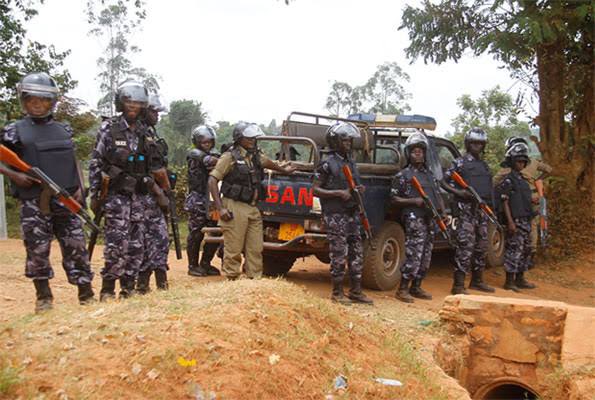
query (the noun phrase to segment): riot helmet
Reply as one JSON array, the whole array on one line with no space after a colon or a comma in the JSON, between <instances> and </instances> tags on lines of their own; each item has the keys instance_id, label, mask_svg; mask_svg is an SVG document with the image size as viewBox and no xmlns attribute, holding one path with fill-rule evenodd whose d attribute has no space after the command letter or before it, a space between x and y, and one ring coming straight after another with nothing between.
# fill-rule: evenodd
<instances>
[{"instance_id":1,"label":"riot helmet","mask_svg":"<svg viewBox=\"0 0 595 400\"><path fill-rule=\"evenodd\" d=\"M201 141L205 139L212 140L214 145L216 138L216 131L212 127L205 125L201 125L196 127L192 130L191 137L192 143L198 148Z\"/></svg>"},{"instance_id":2,"label":"riot helmet","mask_svg":"<svg viewBox=\"0 0 595 400\"><path fill-rule=\"evenodd\" d=\"M54 79L44 72L34 72L23 77L17 85L17 92L22 109L27 114L37 118L44 118L52 114L58 98L59 89ZM27 110L25 106L25 101L29 96L49 99L50 103L49 107L40 111L34 115L32 115L31 110Z\"/></svg>"},{"instance_id":3,"label":"riot helmet","mask_svg":"<svg viewBox=\"0 0 595 400\"><path fill-rule=\"evenodd\" d=\"M410 135L406 140L404 150L407 162L409 162L410 155L413 148L418 147L422 148L424 151L424 155L427 154L428 145L428 141L425 135L419 132L417 132Z\"/></svg>"},{"instance_id":4,"label":"riot helmet","mask_svg":"<svg viewBox=\"0 0 595 400\"><path fill-rule=\"evenodd\" d=\"M150 93L149 95L147 108L151 110L153 110L157 112L162 112L166 111L166 108L161 102L159 95L155 93Z\"/></svg>"},{"instance_id":5,"label":"riot helmet","mask_svg":"<svg viewBox=\"0 0 595 400\"><path fill-rule=\"evenodd\" d=\"M529 149L526 143L514 143L506 152L506 158L512 162L518 160L522 160L529 161Z\"/></svg>"},{"instance_id":6,"label":"riot helmet","mask_svg":"<svg viewBox=\"0 0 595 400\"><path fill-rule=\"evenodd\" d=\"M146 87L142 83L132 79L128 79L121 84L118 88L116 93L115 100L116 112L123 112L124 110L123 106L125 101L131 101L136 102L141 104L142 108L146 108L148 104L149 100L149 95Z\"/></svg>"},{"instance_id":7,"label":"riot helmet","mask_svg":"<svg viewBox=\"0 0 595 400\"><path fill-rule=\"evenodd\" d=\"M345 139L350 139L352 140L360 137L361 135L359 130L353 123L340 121L334 124L329 127L326 132L326 141L328 146L333 150L339 150L341 141Z\"/></svg>"},{"instance_id":8,"label":"riot helmet","mask_svg":"<svg viewBox=\"0 0 595 400\"><path fill-rule=\"evenodd\" d=\"M526 139L522 137L518 137L514 136L506 139L505 144L505 149L508 150L513 144L518 143L523 143L526 145L528 145L528 143Z\"/></svg>"},{"instance_id":9,"label":"riot helmet","mask_svg":"<svg viewBox=\"0 0 595 400\"><path fill-rule=\"evenodd\" d=\"M473 141L487 143L487 133L482 129L477 127L473 127L475 128L471 128L465 135L464 138L465 146L468 142Z\"/></svg>"},{"instance_id":10,"label":"riot helmet","mask_svg":"<svg viewBox=\"0 0 595 400\"><path fill-rule=\"evenodd\" d=\"M264 135L264 133L258 125L254 123L248 123L243 121L239 121L235 126L232 134L234 143L238 143L241 138L256 138Z\"/></svg>"}]
</instances>

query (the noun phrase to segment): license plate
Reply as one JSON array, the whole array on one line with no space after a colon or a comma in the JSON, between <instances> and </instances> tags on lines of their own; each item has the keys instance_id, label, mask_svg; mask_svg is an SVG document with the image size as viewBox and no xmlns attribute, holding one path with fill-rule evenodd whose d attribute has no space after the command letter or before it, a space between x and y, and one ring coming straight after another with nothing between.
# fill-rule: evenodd
<instances>
[{"instance_id":1,"label":"license plate","mask_svg":"<svg viewBox=\"0 0 595 400\"><path fill-rule=\"evenodd\" d=\"M304 227L300 224L285 223L281 223L278 235L278 239L288 241L293 239L305 233Z\"/></svg>"}]
</instances>

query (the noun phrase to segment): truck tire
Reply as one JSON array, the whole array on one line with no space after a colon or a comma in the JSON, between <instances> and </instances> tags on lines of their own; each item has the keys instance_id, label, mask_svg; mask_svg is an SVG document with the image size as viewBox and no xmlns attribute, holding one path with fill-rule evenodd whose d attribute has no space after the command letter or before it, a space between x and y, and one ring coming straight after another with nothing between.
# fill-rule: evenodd
<instances>
[{"instance_id":1,"label":"truck tire","mask_svg":"<svg viewBox=\"0 0 595 400\"><path fill-rule=\"evenodd\" d=\"M488 246L487 255L486 259L487 267L498 267L502 265L504 261L504 234L498 230L494 224L489 223L488 228Z\"/></svg>"},{"instance_id":2,"label":"truck tire","mask_svg":"<svg viewBox=\"0 0 595 400\"><path fill-rule=\"evenodd\" d=\"M315 256L319 261L325 264L330 264L330 255L327 251L327 253L316 253Z\"/></svg>"},{"instance_id":3,"label":"truck tire","mask_svg":"<svg viewBox=\"0 0 595 400\"><path fill-rule=\"evenodd\" d=\"M284 276L292 267L297 257L287 253L269 254L264 253L263 256L263 275L271 277L275 277Z\"/></svg>"},{"instance_id":4,"label":"truck tire","mask_svg":"<svg viewBox=\"0 0 595 400\"><path fill-rule=\"evenodd\" d=\"M364 265L362 281L364 286L370 289L381 290L390 290L396 287L400 277L400 268L405 260L405 236L404 231L401 225L392 221L386 221L374 237L375 249L373 249L367 242L364 249Z\"/></svg>"}]
</instances>

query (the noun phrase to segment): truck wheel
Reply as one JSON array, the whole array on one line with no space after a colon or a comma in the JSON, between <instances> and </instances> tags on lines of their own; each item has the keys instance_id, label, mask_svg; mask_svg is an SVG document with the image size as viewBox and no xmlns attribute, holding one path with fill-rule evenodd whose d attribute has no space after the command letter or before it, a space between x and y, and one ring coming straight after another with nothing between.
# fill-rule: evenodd
<instances>
[{"instance_id":1,"label":"truck wheel","mask_svg":"<svg viewBox=\"0 0 595 400\"><path fill-rule=\"evenodd\" d=\"M405 259L405 236L404 231L400 224L392 221L386 221L374 237L375 249L372 249L369 244L365 244L364 253L363 285L368 288L378 290L391 290L396 286L400 277L400 268Z\"/></svg>"},{"instance_id":2,"label":"truck wheel","mask_svg":"<svg viewBox=\"0 0 595 400\"><path fill-rule=\"evenodd\" d=\"M267 254L263 254L263 274L266 276L273 277L284 276L292 267L296 259L296 257L286 253L277 255Z\"/></svg>"},{"instance_id":3,"label":"truck wheel","mask_svg":"<svg viewBox=\"0 0 595 400\"><path fill-rule=\"evenodd\" d=\"M497 229L496 226L489 222L488 229L488 244L487 257L486 261L488 267L497 267L503 265L504 259L504 234Z\"/></svg>"}]
</instances>

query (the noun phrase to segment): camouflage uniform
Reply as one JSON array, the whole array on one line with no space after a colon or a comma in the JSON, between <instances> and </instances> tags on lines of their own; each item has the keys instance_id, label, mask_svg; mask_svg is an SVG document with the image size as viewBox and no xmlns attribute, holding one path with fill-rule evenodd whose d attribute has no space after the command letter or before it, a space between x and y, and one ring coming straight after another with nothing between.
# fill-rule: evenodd
<instances>
[{"instance_id":1,"label":"camouflage uniform","mask_svg":"<svg viewBox=\"0 0 595 400\"><path fill-rule=\"evenodd\" d=\"M343 280L345 273L345 266L347 265L349 269L350 279L361 280L363 268L363 247L361 233L362 228L359 216L356 212L347 214L341 213L325 214L324 219L327 229L327 235L329 243L330 257L331 261L330 268L332 279Z\"/></svg>"},{"instance_id":2,"label":"camouflage uniform","mask_svg":"<svg viewBox=\"0 0 595 400\"><path fill-rule=\"evenodd\" d=\"M215 268L211 268L210 264L219 246L213 243L204 243L202 257L199 270L198 265L198 253L205 234L200 231L205 227L217 227L217 222L209 219L209 197L207 185L207 180L209 172L213 168L207 166L209 159L217 155L201 152L194 149L192 154L201 155L197 157L187 156L188 172L189 192L185 200L184 209L189 215L188 223L189 233L187 239L187 243L189 267L189 272L201 276L218 274Z\"/></svg>"},{"instance_id":3,"label":"camouflage uniform","mask_svg":"<svg viewBox=\"0 0 595 400\"><path fill-rule=\"evenodd\" d=\"M101 272L102 278L110 280L121 278L134 281L137 276L141 266L145 249L145 206L148 202L146 194L139 193L136 187L128 187L128 193L117 193L121 190L113 189L113 179L111 180L109 193L104 206L105 214L105 243L104 253L105 265ZM101 172L109 169L109 163L106 158L110 152L114 150L117 145L110 134L112 124L118 124L117 129L125 134L127 148L134 152L139 148L139 138L147 133L147 127L141 122L137 122L135 130L131 130L123 116L103 121L99 130L96 146L93 152L89 168L90 192L93 197L100 191L101 179Z\"/></svg>"},{"instance_id":4,"label":"camouflage uniform","mask_svg":"<svg viewBox=\"0 0 595 400\"><path fill-rule=\"evenodd\" d=\"M169 242L168 228L166 219L164 213L159 206L153 194L142 195L142 200L144 204L144 258L139 270L141 272L149 272L159 270L164 272L169 270L168 264ZM149 157L150 163L150 169L154 170L167 167L167 148L158 144L161 140L153 127L149 127L149 134L154 140L150 143L156 148L151 152L153 156Z\"/></svg>"},{"instance_id":5,"label":"camouflage uniform","mask_svg":"<svg viewBox=\"0 0 595 400\"><path fill-rule=\"evenodd\" d=\"M34 280L44 280L54 278L54 273L49 258L52 236L56 237L60 244L63 259L62 264L70 284L77 285L90 284L93 278L93 273L90 267L81 220L71 213L53 198L50 202L50 215L44 215L40 208L39 198L20 200L20 211L21 229L27 256L26 260L25 275ZM12 149L20 156L23 149L15 124L10 124L3 129L0 143ZM71 135L72 129L65 124L59 124ZM59 123L49 119L47 125Z\"/></svg>"},{"instance_id":6,"label":"camouflage uniform","mask_svg":"<svg viewBox=\"0 0 595 400\"><path fill-rule=\"evenodd\" d=\"M480 272L484 270L486 265L486 255L488 247L488 218L481 210L477 204L471 201L466 202L459 200L455 206L458 213L458 222L456 231L457 247L455 254L455 270L465 273L474 272ZM476 162L486 164L480 160L475 160L471 154L468 153L463 156L453 161L453 166L444 174L448 180L454 171L466 178L462 171L466 162ZM488 185L491 189L491 175L490 173ZM490 199L485 199L491 206L492 200L490 194ZM470 182L466 182L471 186L474 185ZM479 191L477 187L474 188Z\"/></svg>"},{"instance_id":7,"label":"camouflage uniform","mask_svg":"<svg viewBox=\"0 0 595 400\"><path fill-rule=\"evenodd\" d=\"M343 281L346 263L351 279L361 280L363 268L363 255L362 228L357 211L357 205L353 199L346 202L336 198L321 199L321 203L324 220L327 227L331 263L330 268L333 281ZM348 165L353 175L356 184L360 184L360 178L356 167L351 159L343 157L338 153L334 152L317 167L315 178L321 182L321 188L335 190L347 189L347 183L341 171L342 165Z\"/></svg>"},{"instance_id":8,"label":"camouflage uniform","mask_svg":"<svg viewBox=\"0 0 595 400\"><path fill-rule=\"evenodd\" d=\"M550 174L553 170L551 166L537 159L532 159L528 164L521 172L523 176L530 184L532 194L533 210L536 216L532 219L531 228L531 251L534 255L537 251L539 238L538 237L538 231L539 219L537 216L539 212L539 196L537 188L535 184L536 180L543 174ZM503 180L511 171L510 167L502 167L494 177L494 186L499 185Z\"/></svg>"},{"instance_id":9,"label":"camouflage uniform","mask_svg":"<svg viewBox=\"0 0 595 400\"><path fill-rule=\"evenodd\" d=\"M403 213L402 220L405 230L406 237L405 242L406 259L401 268L401 277L409 282L417 279L422 280L424 279L430 266L435 229L430 217L425 209L419 209L418 213L413 210ZM391 196L395 196L405 198L414 198L420 196L412 185L411 180L407 178L407 172L413 169L409 166L397 174L393 180L391 190ZM419 172L429 174L434 181L435 188L437 188L437 183L427 168L422 167Z\"/></svg>"},{"instance_id":10,"label":"camouflage uniform","mask_svg":"<svg viewBox=\"0 0 595 400\"><path fill-rule=\"evenodd\" d=\"M498 186L496 190L501 200L508 199L512 215L513 220L516 226L516 231L513 235L507 232L505 244L504 266L506 272L517 274L527 271L531 266L531 220L533 215L531 200L531 192L525 177L516 171L512 171L506 176ZM524 183L526 187L520 187Z\"/></svg>"}]
</instances>

